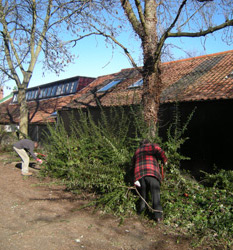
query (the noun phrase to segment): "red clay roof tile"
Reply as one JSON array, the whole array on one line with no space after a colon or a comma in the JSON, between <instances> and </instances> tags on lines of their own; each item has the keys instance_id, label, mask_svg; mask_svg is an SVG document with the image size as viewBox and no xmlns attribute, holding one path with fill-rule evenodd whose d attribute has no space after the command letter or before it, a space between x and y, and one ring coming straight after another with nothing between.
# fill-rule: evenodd
<instances>
[{"instance_id":1,"label":"red clay roof tile","mask_svg":"<svg viewBox=\"0 0 233 250\"><path fill-rule=\"evenodd\" d=\"M233 50L230 51L192 58L179 60L177 61L162 63L162 71L163 91L161 97L161 103L166 103L180 101L182 102L191 101L229 99L233 99ZM75 95L39 101L39 106L34 102L28 102L31 122L42 123L48 119L52 113L64 107L76 108L81 106L83 107L96 106L97 100L104 106L119 105L129 105L141 103L142 88L136 88L128 89L129 86L143 77L139 73L136 69L128 68L116 73L99 77L75 94ZM0 118L1 124L4 120L4 113L7 118L6 121L10 121L18 122L19 111L17 105L10 105L6 102L4 106L0 104L0 110L1 114ZM96 92L101 88L115 79L125 79L113 88L106 92Z\"/></svg>"},{"instance_id":2,"label":"red clay roof tile","mask_svg":"<svg viewBox=\"0 0 233 250\"><path fill-rule=\"evenodd\" d=\"M161 96L161 103L180 101L191 101L208 100L229 99L233 98L232 87L233 89L233 76L228 77L232 71L233 73L233 50L225 52L181 60L162 64L162 70L163 92ZM69 104L68 106L74 108L80 106L95 106L97 96L102 105L106 106L117 105L129 105L141 102L142 89L127 89L127 87L141 78L141 76L136 69L125 69L113 75L117 78L120 78L123 74L127 76L125 81L120 83L108 92L101 94L95 91L109 82L102 78L98 78L99 87L94 80L88 87L92 91L88 92L80 98ZM93 86L98 88L95 90Z\"/></svg>"},{"instance_id":3,"label":"red clay roof tile","mask_svg":"<svg viewBox=\"0 0 233 250\"><path fill-rule=\"evenodd\" d=\"M85 88L90 82L94 80L94 78L84 77L78 77L79 81L77 92L73 94L66 96L62 96L45 99L30 101L28 102L29 118L29 123L44 123L50 121L55 121L51 114L69 103L80 96L79 92ZM3 124L14 123L19 124L19 104L12 103L12 98L0 105L0 123ZM71 80L74 78L70 78Z\"/></svg>"}]
</instances>

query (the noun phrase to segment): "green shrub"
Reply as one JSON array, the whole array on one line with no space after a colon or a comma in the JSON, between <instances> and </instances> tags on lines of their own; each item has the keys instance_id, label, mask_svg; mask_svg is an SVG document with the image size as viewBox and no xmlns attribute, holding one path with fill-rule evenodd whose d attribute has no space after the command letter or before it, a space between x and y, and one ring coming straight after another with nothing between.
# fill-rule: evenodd
<instances>
[{"instance_id":1,"label":"green shrub","mask_svg":"<svg viewBox=\"0 0 233 250\"><path fill-rule=\"evenodd\" d=\"M12 147L13 143L17 140L17 138L14 132L9 132L5 131L4 127L2 126L0 126L0 151L3 152L8 152L12 151Z\"/></svg>"},{"instance_id":2,"label":"green shrub","mask_svg":"<svg viewBox=\"0 0 233 250\"><path fill-rule=\"evenodd\" d=\"M208 179L211 183L214 178L215 180L212 187L201 184L190 178L185 178L177 169L167 175L161 191L162 202L164 207L165 218L164 223L174 228L180 228L185 232L200 238L211 240L213 242L221 240L219 239L224 239L229 247L232 243L233 227L233 206L232 208L233 200L233 193L232 186L225 185L226 188L217 188L216 183L219 183L219 180L222 180L222 175L217 174L215 175L211 175L209 180L206 175L206 182ZM228 183L228 179L227 175L231 175L232 179L232 171L224 171L225 173L226 183Z\"/></svg>"},{"instance_id":3,"label":"green shrub","mask_svg":"<svg viewBox=\"0 0 233 250\"><path fill-rule=\"evenodd\" d=\"M107 120L107 115L102 111L101 118L97 124L93 120L89 113L88 116L80 111L80 120L78 124L73 117L70 117L71 124L71 134L68 135L61 120L56 128L49 127L49 133L44 137L48 139L45 146L48 156L44 171L51 176L58 178L62 178L70 189L84 189L87 191L93 192L99 197L98 206L104 205L106 211L112 211L117 214L124 214L131 211L128 208L134 207L135 201L133 193L128 191L130 179L129 174L131 170L131 158L135 147L132 147L132 140L128 135L131 121L122 108L117 110L113 109L110 114L112 118L110 124ZM131 204L127 205L131 200ZM100 202L104 200L104 203Z\"/></svg>"},{"instance_id":4,"label":"green shrub","mask_svg":"<svg viewBox=\"0 0 233 250\"><path fill-rule=\"evenodd\" d=\"M132 183L130 176L132 176L131 159L141 139L146 137L148 131L142 118L142 114L132 108L129 115L122 109L111 109L111 117L108 122L106 113L102 111L100 119L94 122L90 114L80 112L80 119L77 123L73 117L70 118L71 124L71 134L67 133L61 120L56 127L49 127L49 132L46 136L47 140L46 147L48 157L43 173L63 180L69 189L84 190L95 193L96 197L92 204L101 207L103 211L114 213L122 218L136 211L136 203L139 198L136 193L131 191ZM190 235L195 239L198 239L200 244L209 241L216 245L224 242L227 247L232 244L233 225L232 210L233 199L232 192L232 172L220 171L214 175L206 175L203 184L199 183L186 173L182 173L179 168L180 160L187 158L179 153L180 146L188 139L182 137L193 114L191 114L186 123L182 127L177 119L170 127L168 131L168 139L165 143L156 135L153 141L162 145L168 155L169 161L164 181L161 187L161 197L164 210L164 223L175 230ZM134 136L129 138L129 133Z\"/></svg>"},{"instance_id":5,"label":"green shrub","mask_svg":"<svg viewBox=\"0 0 233 250\"><path fill-rule=\"evenodd\" d=\"M215 172L217 172L213 174L204 172L205 171L200 171L205 174L204 175L202 182L203 183L214 188L229 190L229 191L233 192L233 171L231 170L228 171L223 169L218 170L215 166Z\"/></svg>"}]
</instances>

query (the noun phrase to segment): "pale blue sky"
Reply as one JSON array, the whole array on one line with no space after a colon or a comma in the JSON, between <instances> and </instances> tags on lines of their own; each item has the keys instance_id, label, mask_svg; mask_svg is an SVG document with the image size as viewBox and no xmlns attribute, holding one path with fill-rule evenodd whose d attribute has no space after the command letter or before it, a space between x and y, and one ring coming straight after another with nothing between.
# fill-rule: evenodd
<instances>
[{"instance_id":1,"label":"pale blue sky","mask_svg":"<svg viewBox=\"0 0 233 250\"><path fill-rule=\"evenodd\" d=\"M59 76L55 75L50 72L43 72L39 64L35 68L33 76L29 85L31 87L48 83L76 76L96 77L117 72L122 69L132 67L128 59L120 48L112 49L110 45L108 46L104 43L102 38L89 37L79 42L73 51L79 56L75 63L70 65L64 69L64 72L61 72ZM206 41L205 51L199 38L183 39L181 43L180 39L173 40L174 38L168 42L175 44L183 49L192 53L192 56L196 56L221 52L233 49L233 45L229 46L227 44L223 43L220 36L221 32L218 33L213 38L212 36ZM127 48L132 49L134 57L137 61L140 56L140 45L133 37L127 38L122 37ZM175 49L172 51L174 60L186 57L188 56L181 50ZM4 87L4 96L10 94L14 85L12 82L7 84L8 88Z\"/></svg>"}]
</instances>

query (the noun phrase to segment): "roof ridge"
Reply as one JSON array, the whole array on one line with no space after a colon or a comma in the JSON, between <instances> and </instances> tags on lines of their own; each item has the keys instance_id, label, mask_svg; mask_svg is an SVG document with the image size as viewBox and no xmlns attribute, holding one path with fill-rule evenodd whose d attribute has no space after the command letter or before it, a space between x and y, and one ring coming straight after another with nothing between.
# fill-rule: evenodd
<instances>
[{"instance_id":1,"label":"roof ridge","mask_svg":"<svg viewBox=\"0 0 233 250\"><path fill-rule=\"evenodd\" d=\"M233 53L233 50L227 50L229 51L225 51L214 53L204 55L193 57L181 59L167 62L162 62L162 65L165 65L179 62L188 61L194 60L207 57L207 58L210 57L226 54L231 53ZM114 75L118 74L122 72L132 70L137 68L131 67L127 67L129 68L124 68L117 72L116 73L108 74L106 75ZM139 68L141 68L144 66L139 66ZM102 77L100 76L96 78ZM105 74L104 76L106 76Z\"/></svg>"},{"instance_id":2,"label":"roof ridge","mask_svg":"<svg viewBox=\"0 0 233 250\"><path fill-rule=\"evenodd\" d=\"M167 62L162 63L162 65L167 64L180 62L184 61L188 61L202 58L207 57L217 56L220 55L224 54L233 53L233 50L228 50L230 51L226 51L214 53L203 55L195 57L186 58L178 60Z\"/></svg>"},{"instance_id":3,"label":"roof ridge","mask_svg":"<svg viewBox=\"0 0 233 250\"><path fill-rule=\"evenodd\" d=\"M13 93L10 93L10 94L6 96L0 100L0 103L2 103L8 100L13 97Z\"/></svg>"}]
</instances>

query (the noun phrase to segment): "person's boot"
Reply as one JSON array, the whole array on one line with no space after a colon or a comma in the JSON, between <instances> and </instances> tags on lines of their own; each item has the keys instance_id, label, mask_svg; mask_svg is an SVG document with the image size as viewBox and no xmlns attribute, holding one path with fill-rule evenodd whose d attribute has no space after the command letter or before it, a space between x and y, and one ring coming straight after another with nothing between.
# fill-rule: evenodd
<instances>
[{"instance_id":1,"label":"person's boot","mask_svg":"<svg viewBox=\"0 0 233 250\"><path fill-rule=\"evenodd\" d=\"M31 176L33 174L30 172L26 173L22 173L23 176Z\"/></svg>"},{"instance_id":2,"label":"person's boot","mask_svg":"<svg viewBox=\"0 0 233 250\"><path fill-rule=\"evenodd\" d=\"M155 212L154 215L154 220L158 223L159 223L163 220L162 213L158 212Z\"/></svg>"}]
</instances>

